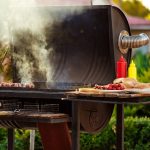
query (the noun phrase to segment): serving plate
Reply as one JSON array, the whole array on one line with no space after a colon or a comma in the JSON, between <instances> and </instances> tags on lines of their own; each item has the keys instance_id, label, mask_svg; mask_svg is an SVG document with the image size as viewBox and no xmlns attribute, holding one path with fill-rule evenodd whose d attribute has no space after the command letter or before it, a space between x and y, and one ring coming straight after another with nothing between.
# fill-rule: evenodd
<instances>
[{"instance_id":1,"label":"serving plate","mask_svg":"<svg viewBox=\"0 0 150 150\"><path fill-rule=\"evenodd\" d=\"M133 93L137 93L146 94L150 94L150 88L146 88L142 89L125 89L126 92Z\"/></svg>"},{"instance_id":2,"label":"serving plate","mask_svg":"<svg viewBox=\"0 0 150 150\"><path fill-rule=\"evenodd\" d=\"M123 93L127 91L123 90L99 90L100 92L105 93Z\"/></svg>"}]
</instances>

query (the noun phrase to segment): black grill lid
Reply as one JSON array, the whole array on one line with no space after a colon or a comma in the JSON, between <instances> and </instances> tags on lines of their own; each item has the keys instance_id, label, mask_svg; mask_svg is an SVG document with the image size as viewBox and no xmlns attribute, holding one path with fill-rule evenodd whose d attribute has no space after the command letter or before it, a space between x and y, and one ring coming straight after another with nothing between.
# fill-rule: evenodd
<instances>
[{"instance_id":1,"label":"black grill lid","mask_svg":"<svg viewBox=\"0 0 150 150\"><path fill-rule=\"evenodd\" d=\"M110 82L114 79L116 75L115 66L117 61L121 55L121 53L118 47L118 38L121 31L124 30L128 31L130 33L129 25L124 15L118 8L111 6L87 6L69 7L65 6L61 7L56 7L44 7L36 8L42 15L42 13L46 14L49 23L45 27L46 32L45 33L47 44L47 49L52 47L53 51L49 57L49 62L52 67L52 71L51 75L53 83L66 83L70 84L74 83L89 84L96 84L94 83L106 84ZM32 79L36 82L46 82L45 77L36 69L37 65L35 63L35 70L36 70L33 74ZM17 34L14 34L16 40L20 41L28 35L28 33L20 32L18 37ZM17 42L13 44L15 48L15 53L20 54L20 58L23 50ZM25 54L30 57L33 63L35 59L32 55L31 51L26 48L23 49L26 50ZM129 63L130 55L131 51L123 55ZM18 80L17 78L18 74L14 73L14 81ZM53 17L53 24L50 22ZM31 42L35 40L31 38Z\"/></svg>"}]
</instances>

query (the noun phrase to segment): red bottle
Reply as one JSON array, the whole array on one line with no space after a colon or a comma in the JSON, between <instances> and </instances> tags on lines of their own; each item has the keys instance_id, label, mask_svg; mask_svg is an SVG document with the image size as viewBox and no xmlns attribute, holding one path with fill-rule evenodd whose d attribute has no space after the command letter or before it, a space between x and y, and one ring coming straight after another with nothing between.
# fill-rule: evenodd
<instances>
[{"instance_id":1,"label":"red bottle","mask_svg":"<svg viewBox=\"0 0 150 150\"><path fill-rule=\"evenodd\" d=\"M123 78L127 77L127 63L124 57L122 55L119 60L117 62L117 70L116 74L117 78Z\"/></svg>"}]
</instances>

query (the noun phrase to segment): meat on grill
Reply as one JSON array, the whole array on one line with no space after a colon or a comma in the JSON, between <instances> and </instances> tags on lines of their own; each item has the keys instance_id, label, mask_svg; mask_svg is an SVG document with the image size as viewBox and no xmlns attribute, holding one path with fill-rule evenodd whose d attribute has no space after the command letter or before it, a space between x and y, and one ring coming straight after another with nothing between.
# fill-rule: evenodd
<instances>
[{"instance_id":1,"label":"meat on grill","mask_svg":"<svg viewBox=\"0 0 150 150\"><path fill-rule=\"evenodd\" d=\"M15 87L28 88L34 88L35 87L33 83L13 83L1 82L0 85L0 87Z\"/></svg>"}]
</instances>

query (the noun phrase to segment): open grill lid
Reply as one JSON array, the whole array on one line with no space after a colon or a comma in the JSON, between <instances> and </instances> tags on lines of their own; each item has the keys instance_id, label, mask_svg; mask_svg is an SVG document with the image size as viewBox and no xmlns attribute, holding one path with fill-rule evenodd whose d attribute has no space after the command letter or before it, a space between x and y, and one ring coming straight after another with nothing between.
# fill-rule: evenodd
<instances>
[{"instance_id":1,"label":"open grill lid","mask_svg":"<svg viewBox=\"0 0 150 150\"><path fill-rule=\"evenodd\" d=\"M51 68L46 68L51 70L48 80L45 73L41 73L38 67L38 64L35 56L33 56L32 45L37 42L33 33L31 37L30 32L26 31L13 31L13 35L16 42L13 43L15 48L14 53L21 57L14 58L14 65L21 62L24 54L28 58L29 63L33 63L34 69L32 72L32 80L38 82L49 80L55 83L65 83L72 84L77 83L88 84L86 83L95 84L95 83L106 84L113 81L116 75L116 62L119 58L121 54L118 45L118 41L119 35L122 30L126 30L130 33L129 25L124 15L118 8L110 6L86 6L70 7L65 6L61 7L55 6L57 7L44 7L36 8L40 14L46 14L47 18L47 23L44 28L46 33L44 35L47 43L46 50L53 49L49 54L49 63ZM129 62L131 51L129 50L124 56L127 60ZM14 81L18 81L17 77L21 78L21 75L18 76L17 71L14 74ZM24 43L20 44L22 41L24 38ZM17 70L21 69L18 66ZM27 39L30 37L30 40ZM53 21L51 24L51 20Z\"/></svg>"}]
</instances>

